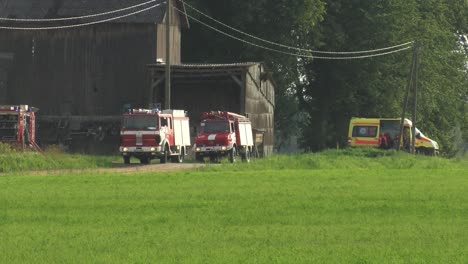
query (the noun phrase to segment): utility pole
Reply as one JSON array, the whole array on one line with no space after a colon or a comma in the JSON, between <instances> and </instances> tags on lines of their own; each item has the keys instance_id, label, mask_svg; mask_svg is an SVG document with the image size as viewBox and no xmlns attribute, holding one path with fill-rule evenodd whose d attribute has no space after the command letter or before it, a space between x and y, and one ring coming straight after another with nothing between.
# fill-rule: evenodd
<instances>
[{"instance_id":1,"label":"utility pole","mask_svg":"<svg viewBox=\"0 0 468 264\"><path fill-rule=\"evenodd\" d=\"M403 102L403 108L400 123L400 127L399 136L397 142L397 150L399 151L401 148L401 140L403 132L404 126L404 121L407 107L408 103L409 94L412 86L414 82L413 78L415 70L416 58L416 44L413 44L413 53L411 66L407 84L405 96Z\"/></svg>"},{"instance_id":2,"label":"utility pole","mask_svg":"<svg viewBox=\"0 0 468 264\"><path fill-rule=\"evenodd\" d=\"M413 99L412 120L412 138L411 149L411 153L416 153L415 146L416 121L417 115L416 116L417 106L417 92L418 68L419 64L418 60L419 50L419 44L415 42L415 64L413 88Z\"/></svg>"},{"instance_id":3,"label":"utility pole","mask_svg":"<svg viewBox=\"0 0 468 264\"><path fill-rule=\"evenodd\" d=\"M166 58L165 79L165 109L171 109L171 70L170 51L171 51L170 47L171 41L170 42L171 33L170 35L171 9L171 1L173 0L166 0Z\"/></svg>"}]
</instances>

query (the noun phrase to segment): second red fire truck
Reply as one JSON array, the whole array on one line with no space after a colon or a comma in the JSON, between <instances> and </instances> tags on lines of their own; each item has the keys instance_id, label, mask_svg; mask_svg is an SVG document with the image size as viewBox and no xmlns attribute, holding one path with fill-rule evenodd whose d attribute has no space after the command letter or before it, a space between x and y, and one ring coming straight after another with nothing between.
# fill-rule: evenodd
<instances>
[{"instance_id":1,"label":"second red fire truck","mask_svg":"<svg viewBox=\"0 0 468 264\"><path fill-rule=\"evenodd\" d=\"M238 155L240 155L243 161L249 162L253 148L253 137L251 123L247 117L230 112L213 111L209 112L204 112L202 115L199 134L196 138L195 143L195 156L197 161L203 161L205 157L209 157L211 161L215 161L221 156L228 156L230 162L235 162Z\"/></svg>"},{"instance_id":2,"label":"second red fire truck","mask_svg":"<svg viewBox=\"0 0 468 264\"><path fill-rule=\"evenodd\" d=\"M123 115L121 130L121 141L120 150L125 164L129 164L131 157L139 159L142 164L146 164L150 163L151 159L159 159L161 163L166 163L169 159L173 162L182 163L190 148L190 138L189 119L186 112L182 110L166 110L160 111L156 109L132 109Z\"/></svg>"}]
</instances>

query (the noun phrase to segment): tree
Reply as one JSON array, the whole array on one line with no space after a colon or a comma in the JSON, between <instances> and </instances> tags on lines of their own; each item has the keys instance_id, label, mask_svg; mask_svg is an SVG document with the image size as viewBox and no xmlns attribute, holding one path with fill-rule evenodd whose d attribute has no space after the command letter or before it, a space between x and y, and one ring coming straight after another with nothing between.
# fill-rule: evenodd
<instances>
[{"instance_id":1,"label":"tree","mask_svg":"<svg viewBox=\"0 0 468 264\"><path fill-rule=\"evenodd\" d=\"M459 36L468 32L468 8L466 0L296 0L258 1L236 0L192 0L187 2L209 15L227 24L256 36L287 45L317 50L346 51L367 50L390 46L409 41L416 41L421 44L419 78L418 110L416 122L419 128L438 141L445 151L453 153L455 148L448 128L458 127L466 129L464 121L468 82L466 67L467 55L460 48L458 40ZM243 44L209 30L193 22L191 28L183 36L183 56L185 61L196 62L211 62L264 61L273 72L277 86L276 113L277 129L283 138L291 136L285 127L296 126L297 131L303 130L302 142L306 149L318 150L344 143L346 139L349 119L353 116L398 117L401 113L401 107L412 57L411 49L386 56L357 60L332 61L301 58L272 52ZM266 46L267 44L250 39L250 41ZM231 31L233 35L245 39L245 37Z\"/></svg>"},{"instance_id":2,"label":"tree","mask_svg":"<svg viewBox=\"0 0 468 264\"><path fill-rule=\"evenodd\" d=\"M457 39L452 22L447 17L452 7L449 3L435 0L425 1L395 1L391 0L381 1L331 1L327 2L327 14L321 28L324 39L323 48L334 50L363 50L389 46L411 40L419 41L423 46L420 56L419 87L418 99L419 103L417 125L441 143L446 151L452 151L448 128L458 126L463 123L460 111L462 103L461 96L466 90L467 85L463 70L465 57L457 51ZM312 80L305 93L312 98L311 103L306 106L311 114L311 124L304 136L304 143L316 150L334 146L337 141L343 143L346 139L349 119L351 116L384 117L399 116L401 112L401 105L411 60L411 52L403 52L398 54L369 59L339 62L333 61L312 61L306 66L308 79Z\"/></svg>"}]
</instances>

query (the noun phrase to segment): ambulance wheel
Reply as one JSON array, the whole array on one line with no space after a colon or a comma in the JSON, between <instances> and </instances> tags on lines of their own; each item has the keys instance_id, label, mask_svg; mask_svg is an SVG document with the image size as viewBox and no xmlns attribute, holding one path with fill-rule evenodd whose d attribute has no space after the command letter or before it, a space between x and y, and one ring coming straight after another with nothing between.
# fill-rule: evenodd
<instances>
[{"instance_id":1,"label":"ambulance wheel","mask_svg":"<svg viewBox=\"0 0 468 264\"><path fill-rule=\"evenodd\" d=\"M175 163L182 163L184 159L184 151L182 148L180 155L174 156L172 158L172 162Z\"/></svg>"},{"instance_id":2,"label":"ambulance wheel","mask_svg":"<svg viewBox=\"0 0 468 264\"><path fill-rule=\"evenodd\" d=\"M242 156L242 160L245 162L249 163L251 158L251 154L249 149L247 147L245 151L245 152Z\"/></svg>"},{"instance_id":3,"label":"ambulance wheel","mask_svg":"<svg viewBox=\"0 0 468 264\"><path fill-rule=\"evenodd\" d=\"M123 158L124 164L130 164L130 157L128 156L124 156Z\"/></svg>"},{"instance_id":4,"label":"ambulance wheel","mask_svg":"<svg viewBox=\"0 0 468 264\"><path fill-rule=\"evenodd\" d=\"M169 151L167 146L166 146L162 157L160 159L160 163L162 164L167 163L168 159Z\"/></svg>"},{"instance_id":5,"label":"ambulance wheel","mask_svg":"<svg viewBox=\"0 0 468 264\"><path fill-rule=\"evenodd\" d=\"M236 162L236 156L237 154L236 149L234 146L229 153L229 162L234 163Z\"/></svg>"}]
</instances>

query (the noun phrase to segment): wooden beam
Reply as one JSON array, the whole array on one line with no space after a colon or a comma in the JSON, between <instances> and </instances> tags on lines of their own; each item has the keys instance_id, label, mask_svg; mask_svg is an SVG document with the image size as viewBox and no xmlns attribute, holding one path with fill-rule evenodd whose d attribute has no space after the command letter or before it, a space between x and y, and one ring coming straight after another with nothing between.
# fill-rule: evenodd
<instances>
[{"instance_id":1,"label":"wooden beam","mask_svg":"<svg viewBox=\"0 0 468 264\"><path fill-rule=\"evenodd\" d=\"M240 108L241 112L240 114L244 115L246 112L246 91L248 83L247 84L246 72L244 71L245 72L241 74L241 81L240 100ZM247 71L248 73L248 70Z\"/></svg>"},{"instance_id":2,"label":"wooden beam","mask_svg":"<svg viewBox=\"0 0 468 264\"><path fill-rule=\"evenodd\" d=\"M69 116L47 115L41 116L43 115L40 115L35 118L39 121L51 122L63 120L68 120L74 122L120 122L122 117L121 115L113 116L108 116L110 115L104 116L93 115L91 116L73 116L75 115Z\"/></svg>"},{"instance_id":3,"label":"wooden beam","mask_svg":"<svg viewBox=\"0 0 468 264\"><path fill-rule=\"evenodd\" d=\"M195 80L197 81L189 80L178 80L174 81L173 79L173 86L187 85L192 86L210 85L217 84L221 84L224 86L233 84L233 82L232 81L216 80L205 80L201 81ZM224 88L225 87L220 87L220 89Z\"/></svg>"},{"instance_id":4,"label":"wooden beam","mask_svg":"<svg viewBox=\"0 0 468 264\"><path fill-rule=\"evenodd\" d=\"M174 73L195 73L193 74L200 73L211 73L215 72L220 73L225 73L225 75L232 73L242 74L243 69L229 69L203 68L177 68L176 66L172 66L171 68L171 72ZM159 68L151 68L151 70L155 73L164 73L164 70Z\"/></svg>"},{"instance_id":5,"label":"wooden beam","mask_svg":"<svg viewBox=\"0 0 468 264\"><path fill-rule=\"evenodd\" d=\"M165 80L165 76L163 75L164 76L159 76L159 78L154 81L154 78L153 80L150 89L149 101L149 105L153 105L151 104L155 103L154 100L155 88L156 90L157 86Z\"/></svg>"},{"instance_id":6,"label":"wooden beam","mask_svg":"<svg viewBox=\"0 0 468 264\"><path fill-rule=\"evenodd\" d=\"M244 84L236 75L232 74L230 76L234 81L235 82L236 82L241 89L244 87Z\"/></svg>"}]
</instances>

